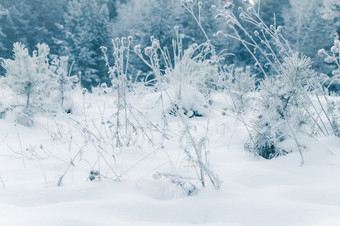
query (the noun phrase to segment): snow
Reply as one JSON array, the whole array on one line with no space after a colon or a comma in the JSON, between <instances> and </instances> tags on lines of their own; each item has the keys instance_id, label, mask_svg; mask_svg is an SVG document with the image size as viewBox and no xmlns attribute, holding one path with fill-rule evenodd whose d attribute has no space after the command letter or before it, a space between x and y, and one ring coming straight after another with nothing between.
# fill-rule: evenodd
<instances>
[{"instance_id":1,"label":"snow","mask_svg":"<svg viewBox=\"0 0 340 226\"><path fill-rule=\"evenodd\" d=\"M91 120L100 121L99 110L108 118L112 113L114 99L88 95L85 100L84 109L81 95L75 102L79 108L73 116L58 116L53 120L45 115L37 118L34 127L28 128L15 124L9 120L0 119L0 176L4 186L0 183L0 226L48 225L52 226L99 225L132 225L136 226L169 225L254 226L292 226L296 225L321 226L335 226L340 224L340 139L335 137L326 137L317 139L306 139L301 143L308 147L303 153L306 163L301 167L299 153L295 152L272 160L267 160L253 156L242 149L247 137L246 129L235 119L219 114L223 109L223 101L216 97L210 113L209 132L210 167L220 178L223 183L219 191L209 186L199 191L196 195L188 197L179 188L164 181L154 180L152 176L157 171L166 172L170 169L170 165L183 166L183 154L175 138L164 142L164 150L156 145L146 145L139 147L123 148L114 152L115 161L110 157L112 153L105 153L106 159L117 174L121 175L121 182L116 181L112 172L102 159L100 163L102 173L109 177L92 181L88 180L89 170L97 168L98 152L90 145L65 175L62 186L58 187L57 182L81 146L83 139L71 122L71 117L81 121L85 120L82 112L85 108L88 124ZM195 126L197 134L204 133L207 117L187 119ZM180 133L180 120L172 115L168 124L174 134ZM64 135L60 138L50 131L57 131L55 119ZM144 100L136 100L140 107L154 97L146 96ZM143 110L153 117L157 114L146 106ZM153 122L158 124L160 119L154 117ZM74 136L71 144L70 135ZM42 151L41 146L47 151Z\"/></svg>"}]
</instances>

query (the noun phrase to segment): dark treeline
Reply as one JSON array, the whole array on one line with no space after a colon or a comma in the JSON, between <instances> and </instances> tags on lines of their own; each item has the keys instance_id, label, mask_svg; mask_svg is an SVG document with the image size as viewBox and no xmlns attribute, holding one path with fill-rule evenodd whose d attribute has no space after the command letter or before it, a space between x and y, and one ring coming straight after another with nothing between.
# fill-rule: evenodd
<instances>
[{"instance_id":1,"label":"dark treeline","mask_svg":"<svg viewBox=\"0 0 340 226\"><path fill-rule=\"evenodd\" d=\"M134 45L139 44L143 47L150 45L150 36L157 38L162 46L166 46L171 49L171 40L177 36L173 27L178 26L180 33L184 34L184 47L194 43L201 43L207 40L192 17L181 5L180 0L51 0L0 0L0 57L5 58L12 57L13 42L22 42L31 52L38 43L45 43L51 48L51 54L69 57L70 62L75 62L71 74L81 74L82 85L86 87L96 86L101 83L111 83L100 47L105 46L110 47L112 38L130 35L134 37ZM269 24L276 23L284 26L286 36L291 44L293 49L303 53L311 58L320 72L328 73L332 70L326 66L317 55L318 49L330 47L333 41L332 36L340 26L338 21L324 19L322 15L323 5L321 0L262 0L262 14L265 23ZM213 35L220 30L228 30L228 27L223 20L215 19L215 13L211 6L223 7L226 1L218 0L207 0L203 2L201 15L203 27L218 52L224 51L235 54L225 59L226 63L241 66L249 65L254 63L251 57L238 41ZM130 60L130 73L136 75L138 70L147 73L148 69L138 58L132 54ZM242 4L240 0L234 0L235 10ZM4 71L0 68L0 75L4 75Z\"/></svg>"}]
</instances>

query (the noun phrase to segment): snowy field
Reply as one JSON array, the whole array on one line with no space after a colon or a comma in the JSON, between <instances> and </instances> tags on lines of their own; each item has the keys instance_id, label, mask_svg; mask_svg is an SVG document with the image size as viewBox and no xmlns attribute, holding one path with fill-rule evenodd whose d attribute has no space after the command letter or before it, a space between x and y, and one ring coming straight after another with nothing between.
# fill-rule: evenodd
<instances>
[{"instance_id":1,"label":"snowy field","mask_svg":"<svg viewBox=\"0 0 340 226\"><path fill-rule=\"evenodd\" d=\"M186 225L221 226L340 226L340 0L111 0L0 0L0 226L176 226Z\"/></svg>"},{"instance_id":2,"label":"snowy field","mask_svg":"<svg viewBox=\"0 0 340 226\"><path fill-rule=\"evenodd\" d=\"M246 129L239 121L221 114L222 108L218 98L208 109L210 117L196 117L187 119L191 125L195 125L194 135L208 133L208 145L210 166L222 182L220 189L216 190L209 184L191 196L187 196L182 189L166 181L156 180L152 176L157 172L168 172L175 169L186 169L182 149L179 144L178 138L181 131L181 123L178 117L169 116L169 139L163 139L154 131L154 142L116 149L105 148L85 137L81 128L93 128L92 133L104 134L105 127L104 123L114 112L113 97L89 95L82 101L81 94L76 103L78 110L72 115L52 117L40 116L32 128L17 125L9 120L0 119L0 226L21 226L136 225L177 225L272 226L276 225L289 226L299 225L312 226L340 226L340 139L331 136L317 139L310 138L300 142L307 147L303 154L306 163L302 166L298 151L269 161L244 151L243 146L248 137ZM154 124L160 123L158 111L151 105L152 95L137 100L139 110L150 116ZM91 172L100 172L100 177L96 176L90 180Z\"/></svg>"}]
</instances>

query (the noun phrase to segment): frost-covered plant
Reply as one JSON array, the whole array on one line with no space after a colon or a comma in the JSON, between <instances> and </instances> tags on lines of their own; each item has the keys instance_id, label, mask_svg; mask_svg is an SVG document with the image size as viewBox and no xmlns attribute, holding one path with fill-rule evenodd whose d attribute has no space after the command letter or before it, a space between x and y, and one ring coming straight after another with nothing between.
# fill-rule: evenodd
<instances>
[{"instance_id":1,"label":"frost-covered plant","mask_svg":"<svg viewBox=\"0 0 340 226\"><path fill-rule=\"evenodd\" d=\"M167 123L166 112L176 116L178 110L184 110L185 114L191 117L204 115L201 107L195 108L199 105L203 105L204 101L203 95L207 97L210 93L212 89L216 89L218 84L219 76L218 58L213 45L212 46L209 38L202 25L201 13L202 7L202 2L184 0L180 3L193 17L201 31L204 35L206 42L199 45L194 43L185 50L183 48L183 39L185 36L179 33L179 27L175 25L176 39L172 40L172 50L165 47L160 46L160 41L151 36L151 46L146 47L143 55L141 45L135 46L135 52L144 63L151 68L154 78L152 82L160 93L160 101L162 104L162 115L163 127L165 128ZM165 102L171 102L170 109L165 109ZM194 104L192 100L193 96L198 97Z\"/></svg>"},{"instance_id":2,"label":"frost-covered plant","mask_svg":"<svg viewBox=\"0 0 340 226\"><path fill-rule=\"evenodd\" d=\"M218 177L210 168L208 159L207 142L207 137L202 137L196 140L193 134L192 128L190 128L190 124L185 121L186 119L182 117L183 124L184 126L183 135L180 140L182 147L186 156L186 160L187 160L189 164L196 168L197 176L198 177L202 187L206 187L206 177L208 179L215 189L219 189L221 185L221 182Z\"/></svg>"},{"instance_id":3,"label":"frost-covered plant","mask_svg":"<svg viewBox=\"0 0 340 226\"><path fill-rule=\"evenodd\" d=\"M32 117L35 113L42 112L55 112L63 106L67 90L66 86L70 83L70 79L66 78L68 74L67 63L67 58L55 59L51 64L49 61L49 56L50 48L45 44L38 44L36 50L30 55L27 48L22 43L15 43L13 47L14 59L4 59L2 65L6 71L6 83L16 95L18 100L12 103L9 103L10 107L17 112L17 121L21 122L27 125L33 124Z\"/></svg>"},{"instance_id":4,"label":"frost-covered plant","mask_svg":"<svg viewBox=\"0 0 340 226\"><path fill-rule=\"evenodd\" d=\"M193 0L181 0L181 3L184 8L190 13L204 35L207 41L209 41L209 38L205 30L202 25L201 21L202 3L201 1ZM197 13L195 12L197 11ZM197 7L197 10L196 9Z\"/></svg>"},{"instance_id":5,"label":"frost-covered plant","mask_svg":"<svg viewBox=\"0 0 340 226\"><path fill-rule=\"evenodd\" d=\"M251 126L252 131L250 135L249 142L244 146L249 150L269 159L274 157L292 151L283 149L283 142L291 138L295 143L301 155L303 164L302 147L298 140L301 135L307 134L313 136L320 133L325 134L324 123L324 118L320 116L320 113L311 99L311 95L323 93L321 85L324 80L311 69L311 60L308 58L293 52L287 40L282 33L283 27L277 25L274 17L274 24L270 25L265 24L260 15L260 2L256 1L254 5L250 4L248 1L244 1L246 9L239 7L238 9L240 13L239 17L234 14L233 10L234 6L232 2L227 2L223 9L217 9L218 17L225 19L233 33L227 33L220 31L216 34L239 40L252 56L256 62L255 66L258 67L264 76L264 80L260 82L257 105L257 117L254 121Z\"/></svg>"},{"instance_id":6,"label":"frost-covered plant","mask_svg":"<svg viewBox=\"0 0 340 226\"><path fill-rule=\"evenodd\" d=\"M325 86L324 94L323 96L325 100L327 105L326 109L322 108L323 112L327 118L330 124L334 134L339 137L340 137L340 116L336 106L336 103L333 101L331 101L327 98L328 90L332 85L340 85L340 41L338 35L337 35L334 40L334 44L331 48L329 53L324 49L319 50L318 54L322 57L325 57L325 61L330 64L335 64L336 68L332 71L332 76L330 77L329 78L326 74L323 85ZM320 100L318 99L321 107L323 107Z\"/></svg>"},{"instance_id":7,"label":"frost-covered plant","mask_svg":"<svg viewBox=\"0 0 340 226\"><path fill-rule=\"evenodd\" d=\"M232 67L227 67L224 74L225 76L225 92L229 95L232 102L232 109L234 113L240 114L245 113L247 109L249 109L251 105L252 99L250 95L256 91L256 87L255 74L252 75L250 65L245 68L236 67L236 68Z\"/></svg>"},{"instance_id":8,"label":"frost-covered plant","mask_svg":"<svg viewBox=\"0 0 340 226\"><path fill-rule=\"evenodd\" d=\"M172 41L172 56L167 47L162 48L157 39L151 36L151 46L145 48L143 53L140 45L135 46L135 52L147 66L151 68L155 77L154 81L154 85L160 93L160 101L162 104L162 112L163 130L166 130L166 111L171 114L179 117L183 128L183 132L179 138L179 142L187 163L189 166L184 170L192 172L184 175L177 171L182 171L176 168L172 173L163 173L159 172L154 175L154 179L164 179L182 188L187 195L193 195L201 187L205 188L208 179L215 189L219 188L221 183L217 175L212 172L210 168L207 154L207 136L201 137L197 140L193 133L193 126L188 121L187 117L201 116L201 109L206 97L208 97L211 91L217 88L220 74L219 71L218 58L213 47L207 37L207 42L200 44L193 44L184 51L182 41L184 36L179 34L178 27L175 27L176 35L177 39ZM164 109L164 105L168 100L171 104L171 109ZM191 11L193 6L185 5ZM193 15L199 24L201 20ZM184 5L190 2L182 2Z\"/></svg>"},{"instance_id":9,"label":"frost-covered plant","mask_svg":"<svg viewBox=\"0 0 340 226\"><path fill-rule=\"evenodd\" d=\"M329 63L330 64L334 64L336 67L337 68L333 70L331 79L332 80L328 81L327 88L328 88L333 84L340 81L340 41L338 35L337 35L334 40L334 44L333 45L330 49L330 50L329 54L325 49L320 49L318 53L319 55L320 56L325 58L325 62Z\"/></svg>"},{"instance_id":10,"label":"frost-covered plant","mask_svg":"<svg viewBox=\"0 0 340 226\"><path fill-rule=\"evenodd\" d=\"M260 2L256 0L256 4L250 4L248 0L244 1L245 9L242 7L238 7L239 16L234 14L234 4L228 0L223 9L216 8L217 13L216 18L220 18L224 19L229 27L234 33L230 33L219 31L215 34L240 41L256 62L255 66L258 67L265 77L268 77L270 71L279 74L280 72L280 67L284 58L293 55L287 39L282 34L283 28L282 26L278 26L274 17L274 24L267 25L260 16ZM248 25L252 25L250 30Z\"/></svg>"},{"instance_id":11,"label":"frost-covered plant","mask_svg":"<svg viewBox=\"0 0 340 226\"><path fill-rule=\"evenodd\" d=\"M210 183L215 189L219 189L222 183L219 178L210 168L208 156L208 139L207 134L204 136L200 136L195 133L195 126L191 124L185 116L183 111L179 111L178 114L181 120L182 131L178 142L183 152L185 165L184 167L178 167L174 169L172 173L166 173L158 172L154 175L154 179L165 180L183 189L183 190L188 196L196 194L196 193L200 188L204 188Z\"/></svg>"},{"instance_id":12,"label":"frost-covered plant","mask_svg":"<svg viewBox=\"0 0 340 226\"><path fill-rule=\"evenodd\" d=\"M178 109L182 109L186 112L194 112L194 115L188 114L189 117L203 115L204 111L198 106L194 107L190 99L193 95L200 96L196 101L200 101L200 104L204 103L204 96L208 97L212 90L216 89L218 84L217 81L219 78L219 71L217 58L213 46L208 42L198 45L197 43L190 46L184 51L182 43L183 35L178 34L178 27L175 28L177 39L173 40L172 47L173 52L171 56L167 47L162 48L159 44L159 41L153 37L151 37L152 45L145 48L144 55L142 52L141 47L139 44L134 48L136 53L143 61L147 65L151 68L155 77L154 81L156 89L161 92L160 98L162 103L166 102L166 99L171 102L171 109L165 109L163 116L163 119L166 111L175 115Z\"/></svg>"},{"instance_id":13,"label":"frost-covered plant","mask_svg":"<svg viewBox=\"0 0 340 226\"><path fill-rule=\"evenodd\" d=\"M122 146L129 143L129 141L122 141L129 138L129 129L128 106L127 100L128 84L128 66L130 50L130 46L132 41L132 37L128 37L128 40L124 37L120 39L118 38L112 40L113 50L114 63L111 67L108 58L106 54L107 48L105 47L101 47L103 53L106 61L106 64L109 69L109 74L112 80L112 84L113 88L116 92L116 98L117 98L115 118L116 122L115 128L116 132L115 131L116 145L117 147ZM122 126L123 128L123 138L121 135ZM133 130L134 125L131 125ZM121 115L123 115L123 119L122 119Z\"/></svg>"},{"instance_id":14,"label":"frost-covered plant","mask_svg":"<svg viewBox=\"0 0 340 226\"><path fill-rule=\"evenodd\" d=\"M48 74L45 74L48 70L47 56L49 52L48 46L43 44L42 45L38 44L38 51L34 51L32 56L29 55L28 50L23 44L19 43L15 43L13 49L14 59L6 59L2 64L6 71L7 83L17 94L24 97L25 102L25 106L28 108L39 100L39 96L41 96L45 86L48 80Z\"/></svg>"},{"instance_id":15,"label":"frost-covered plant","mask_svg":"<svg viewBox=\"0 0 340 226\"><path fill-rule=\"evenodd\" d=\"M50 69L53 75L53 80L55 81L54 86L50 88L55 91L56 98L60 105L62 109L69 113L73 112L72 111L72 106L73 102L72 97L72 90L78 82L79 80L77 76L76 75L70 76L70 74L72 67L69 70L68 63L69 58L65 56L63 57L55 57L52 61L50 65Z\"/></svg>"},{"instance_id":16,"label":"frost-covered plant","mask_svg":"<svg viewBox=\"0 0 340 226\"><path fill-rule=\"evenodd\" d=\"M174 84L183 83L190 85L196 88L202 88L202 86L207 86L207 84L212 83L218 78L218 71L217 60L214 48L211 44L207 43L197 44L193 44L185 50L183 48L183 41L184 35L178 33L178 27L175 27L176 35L177 39L172 41L172 56L167 47L161 47L158 40L151 36L151 46L146 47L143 54L140 45L135 46L135 52L143 61L147 65L152 69L156 81L160 84L161 82L172 85ZM208 90L202 90L204 94Z\"/></svg>"},{"instance_id":17,"label":"frost-covered plant","mask_svg":"<svg viewBox=\"0 0 340 226\"><path fill-rule=\"evenodd\" d=\"M15 105L20 108L22 112L17 116L17 121L27 125L32 125L31 118L35 112L42 110L42 100L46 95L46 90L48 90L49 75L48 72L49 68L47 57L49 53L49 47L45 44L38 44L37 46L38 50L33 52L32 56L29 55L28 50L22 43L15 43L13 47L14 59L5 59L2 64L2 65L6 71L6 82L8 85L20 98Z\"/></svg>"},{"instance_id":18,"label":"frost-covered plant","mask_svg":"<svg viewBox=\"0 0 340 226\"><path fill-rule=\"evenodd\" d=\"M107 48L102 46L102 51L106 60L106 64L109 70L109 73L112 80L112 88L116 95L116 109L112 119L110 121L111 127L114 131L115 147L130 146L138 143L139 139L146 138L151 143L153 143L152 130L156 128L143 114L143 113L134 108L129 102L128 97L132 91L133 85L131 84L132 78L128 73L130 49L132 41L132 35L127 38L123 37L112 40L113 48L113 55L114 61L113 65L110 65L108 58L106 54Z\"/></svg>"},{"instance_id":19,"label":"frost-covered plant","mask_svg":"<svg viewBox=\"0 0 340 226\"><path fill-rule=\"evenodd\" d=\"M216 88L219 77L219 71L216 59L211 54L212 48L209 44L205 43L200 45L195 44L190 46L176 57L178 57L173 67L166 67L164 74L164 81L171 86L175 84L184 84L192 86L205 96L209 96L212 90Z\"/></svg>"},{"instance_id":20,"label":"frost-covered plant","mask_svg":"<svg viewBox=\"0 0 340 226\"><path fill-rule=\"evenodd\" d=\"M253 125L254 134L250 139L247 148L268 159L278 156L291 151L281 148L281 144L288 139L293 139L299 150L302 158L301 147L298 140L298 135L302 134L314 135L318 132L317 128L318 124L313 121L314 117L309 110L311 108L310 101L310 92L318 89L320 82L315 72L311 68L311 59L294 53L293 56L285 58L280 69L280 74L275 77L268 78L261 83L259 89L259 95L257 104L258 116Z\"/></svg>"}]
</instances>

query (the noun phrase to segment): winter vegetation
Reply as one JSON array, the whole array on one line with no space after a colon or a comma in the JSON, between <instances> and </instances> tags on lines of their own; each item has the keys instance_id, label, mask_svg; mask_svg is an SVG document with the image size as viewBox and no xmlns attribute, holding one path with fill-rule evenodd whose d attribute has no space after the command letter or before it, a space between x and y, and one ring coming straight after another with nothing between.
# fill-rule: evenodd
<instances>
[{"instance_id":1,"label":"winter vegetation","mask_svg":"<svg viewBox=\"0 0 340 226\"><path fill-rule=\"evenodd\" d=\"M1 0L0 8L0 225L189 225L193 224L216 225L305 225L326 226L340 225L340 39L340 3L336 0L205 0L57 0Z\"/></svg>"}]
</instances>

